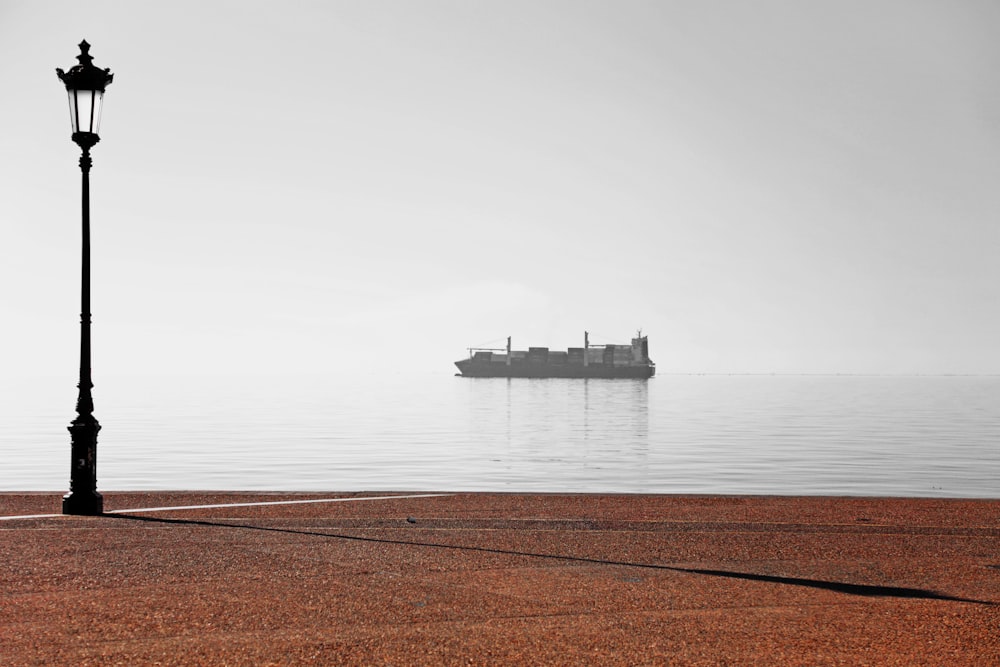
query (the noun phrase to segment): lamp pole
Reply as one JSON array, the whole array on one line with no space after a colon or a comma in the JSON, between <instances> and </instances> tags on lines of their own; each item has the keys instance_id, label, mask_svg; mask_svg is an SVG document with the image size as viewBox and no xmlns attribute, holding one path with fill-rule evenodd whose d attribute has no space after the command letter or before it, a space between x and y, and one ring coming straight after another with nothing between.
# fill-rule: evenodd
<instances>
[{"instance_id":1,"label":"lamp pole","mask_svg":"<svg viewBox=\"0 0 1000 667\"><path fill-rule=\"evenodd\" d=\"M90 46L85 40L79 44L81 54L77 56L79 63L67 72L57 68L57 74L66 87L69 98L71 121L73 130L72 139L82 150L79 163L82 174L82 246L81 269L81 323L78 395L76 406L77 416L68 428L71 435L71 468L70 491L63 499L63 514L98 515L103 513L103 497L96 489L96 457L97 435L101 427L93 413L91 365L90 256L89 174L92 163L89 150L100 141L98 136L102 101L106 86L112 82L113 76L109 69L102 70L92 65L92 58L89 54Z\"/></svg>"}]
</instances>

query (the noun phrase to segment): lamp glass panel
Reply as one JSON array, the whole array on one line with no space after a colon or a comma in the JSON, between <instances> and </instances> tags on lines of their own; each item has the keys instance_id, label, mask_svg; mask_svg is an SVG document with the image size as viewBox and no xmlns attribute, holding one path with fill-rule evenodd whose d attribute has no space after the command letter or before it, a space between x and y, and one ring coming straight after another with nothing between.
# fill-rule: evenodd
<instances>
[{"instance_id":1,"label":"lamp glass panel","mask_svg":"<svg viewBox=\"0 0 1000 667\"><path fill-rule=\"evenodd\" d=\"M75 90L67 90L69 106L69 110L71 119L72 132L76 134L77 130L76 99Z\"/></svg>"},{"instance_id":2,"label":"lamp glass panel","mask_svg":"<svg viewBox=\"0 0 1000 667\"><path fill-rule=\"evenodd\" d=\"M94 91L94 100L92 132L96 134L99 134L104 91Z\"/></svg>"},{"instance_id":3,"label":"lamp glass panel","mask_svg":"<svg viewBox=\"0 0 1000 667\"><path fill-rule=\"evenodd\" d=\"M74 132L88 132L96 134L98 130L102 92L86 89L80 90L69 90L72 123Z\"/></svg>"}]
</instances>

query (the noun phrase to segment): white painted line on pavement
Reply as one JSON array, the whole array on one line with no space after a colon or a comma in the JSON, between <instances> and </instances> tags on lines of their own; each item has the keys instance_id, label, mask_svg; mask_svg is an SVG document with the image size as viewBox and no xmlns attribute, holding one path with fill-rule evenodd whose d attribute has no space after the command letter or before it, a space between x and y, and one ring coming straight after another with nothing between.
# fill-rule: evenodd
<instances>
[{"instance_id":1,"label":"white painted line on pavement","mask_svg":"<svg viewBox=\"0 0 1000 667\"><path fill-rule=\"evenodd\" d=\"M448 493L439 493L435 494L423 494L350 497L256 502L179 506L124 509L105 512L105 514L117 514L206 509L303 504L364 501L446 497L456 495ZM52 518L66 516L62 514L39 514L37 515L0 516L0 520Z\"/></svg>"},{"instance_id":2,"label":"white painted line on pavement","mask_svg":"<svg viewBox=\"0 0 1000 667\"><path fill-rule=\"evenodd\" d=\"M372 496L321 499L312 499L277 501L255 502L185 506L161 507L115 510L105 513L110 514L149 512L223 508L302 504L380 500L405 499L452 496L456 494L418 494L416 495Z\"/></svg>"}]
</instances>

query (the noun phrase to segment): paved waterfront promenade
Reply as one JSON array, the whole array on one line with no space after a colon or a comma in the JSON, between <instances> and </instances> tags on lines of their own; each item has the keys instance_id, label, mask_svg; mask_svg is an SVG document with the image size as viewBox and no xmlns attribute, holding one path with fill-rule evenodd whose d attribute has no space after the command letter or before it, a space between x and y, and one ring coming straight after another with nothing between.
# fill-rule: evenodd
<instances>
[{"instance_id":1,"label":"paved waterfront promenade","mask_svg":"<svg viewBox=\"0 0 1000 667\"><path fill-rule=\"evenodd\" d=\"M105 493L105 517L63 517L58 494L0 494L0 665L532 664L815 665L999 665L1000 654L1000 500L970 500L501 494L367 494Z\"/></svg>"}]
</instances>

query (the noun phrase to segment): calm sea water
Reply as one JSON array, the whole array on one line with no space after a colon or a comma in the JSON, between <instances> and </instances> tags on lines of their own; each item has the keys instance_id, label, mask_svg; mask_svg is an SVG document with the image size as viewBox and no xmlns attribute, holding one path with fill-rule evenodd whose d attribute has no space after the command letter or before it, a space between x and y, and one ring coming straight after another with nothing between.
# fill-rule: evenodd
<instances>
[{"instance_id":1,"label":"calm sea water","mask_svg":"<svg viewBox=\"0 0 1000 667\"><path fill-rule=\"evenodd\" d=\"M293 490L451 490L735 494L813 494L1000 498L1000 377L738 376L659 376L650 380L467 379L441 373L351 378L113 380L95 388L96 415L103 425L97 453L100 490L167 489ZM65 490L68 484L69 436L64 428L74 415L75 387L37 381L6 388L0 435L0 490Z\"/></svg>"}]
</instances>

